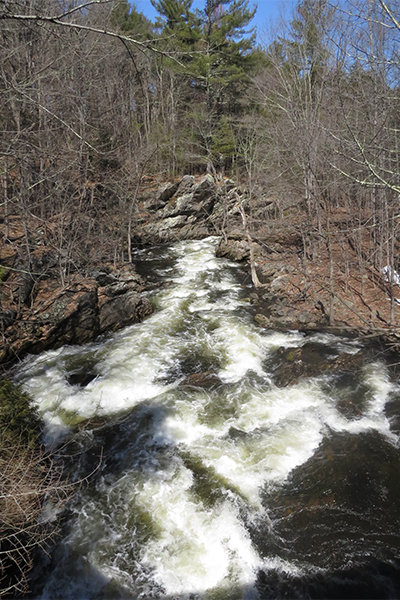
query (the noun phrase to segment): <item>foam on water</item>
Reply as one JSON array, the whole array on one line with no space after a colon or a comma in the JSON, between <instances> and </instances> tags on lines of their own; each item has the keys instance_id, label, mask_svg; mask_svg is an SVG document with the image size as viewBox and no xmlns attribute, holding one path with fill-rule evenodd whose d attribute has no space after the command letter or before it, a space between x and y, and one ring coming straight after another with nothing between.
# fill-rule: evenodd
<instances>
[{"instance_id":1,"label":"foam on water","mask_svg":"<svg viewBox=\"0 0 400 600\"><path fill-rule=\"evenodd\" d=\"M199 503L194 501L190 492L193 482L193 473L185 467L159 473L146 483L138 494L137 500L146 510L151 512L161 532L157 539L149 543L144 550L142 561L154 570L156 582L163 586L169 594L177 594L193 592L201 593L211 588L222 588L253 583L256 570L261 564L260 558L253 548L248 533L238 517L236 506L228 501L221 502L213 511L206 510Z\"/></svg>"},{"instance_id":2,"label":"foam on water","mask_svg":"<svg viewBox=\"0 0 400 600\"><path fill-rule=\"evenodd\" d=\"M157 295L158 311L143 322L130 327L98 344L65 348L26 360L17 377L37 404L47 422L48 440L52 440L78 421L96 415L114 415L136 407L153 408L153 429L148 440L126 445L132 456L120 477L110 483L104 477L96 487L97 501L87 501L77 515L64 553L84 547L90 537L90 551L81 551L103 581L115 581L137 597L156 597L159 588L169 595L223 593L229 589L251 589L260 567L295 572L298 567L275 557L258 556L242 517L268 519L261 501L264 487L282 484L296 467L308 461L330 430L358 433L374 428L396 444L383 408L393 387L383 364L377 362L364 368L363 380L369 391L366 406L359 418L348 418L339 412L324 375L283 388L276 387L266 361L278 348L304 345L308 340L298 332L275 332L256 327L244 309L246 303L228 262L214 258L215 238L196 242L181 242L171 250L176 262L172 274L169 266L164 270L172 284ZM209 369L221 379L221 385L210 390L180 387L183 378L191 373ZM90 365L94 378L84 389L67 383L74 360L80 357ZM331 335L316 334L311 341L354 354L359 345ZM139 549L134 546L129 521L138 536L141 528L137 514L146 514L153 533L143 537ZM54 582L46 587L54 597L66 597L66 589ZM105 527L101 540L92 532ZM170 459L164 460L162 450L168 450ZM212 502L203 495L212 490ZM88 598L99 593L84 591Z\"/></svg>"}]
</instances>

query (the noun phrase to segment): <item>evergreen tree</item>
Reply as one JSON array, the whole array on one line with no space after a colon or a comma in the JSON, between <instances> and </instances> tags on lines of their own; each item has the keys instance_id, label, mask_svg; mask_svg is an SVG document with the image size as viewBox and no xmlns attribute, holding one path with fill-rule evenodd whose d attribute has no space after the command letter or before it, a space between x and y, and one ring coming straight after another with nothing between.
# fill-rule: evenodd
<instances>
[{"instance_id":1,"label":"evergreen tree","mask_svg":"<svg viewBox=\"0 0 400 600\"><path fill-rule=\"evenodd\" d=\"M255 41L255 35L253 31L247 32L246 29L254 16L256 9L249 9L248 0L206 0L205 9L201 12L203 53L193 66L196 78L206 95L208 110L216 111L219 117L223 114L238 112L240 108L240 98L249 83L249 76L255 66L255 56L253 52Z\"/></svg>"},{"instance_id":2,"label":"evergreen tree","mask_svg":"<svg viewBox=\"0 0 400 600\"><path fill-rule=\"evenodd\" d=\"M225 168L231 164L236 151L236 142L234 133L231 127L227 116L223 115L220 120L212 141L212 156L214 165L218 167L224 173Z\"/></svg>"},{"instance_id":3,"label":"evergreen tree","mask_svg":"<svg viewBox=\"0 0 400 600\"><path fill-rule=\"evenodd\" d=\"M127 34L134 33L135 37L148 37L152 29L152 24L143 14L137 11L136 6L128 2L128 0L122 0L113 8L112 15L112 25L117 28L121 32Z\"/></svg>"},{"instance_id":4,"label":"evergreen tree","mask_svg":"<svg viewBox=\"0 0 400 600\"><path fill-rule=\"evenodd\" d=\"M225 130L225 134L234 137L234 122L246 104L246 91L250 84L250 77L257 63L256 54L254 50L255 40L254 32L247 29L257 9L250 9L247 0L206 0L205 6L200 15L202 26L201 52L193 62L192 67L196 91L201 93L200 100L203 104L203 110L198 112L206 119L198 128L201 133L200 143L206 152L207 170L213 169L215 160L215 140L221 135L221 128ZM224 154L224 165L233 161L235 144L231 144L232 152L230 157Z\"/></svg>"},{"instance_id":5,"label":"evergreen tree","mask_svg":"<svg viewBox=\"0 0 400 600\"><path fill-rule=\"evenodd\" d=\"M157 24L163 36L168 42L170 47L176 51L180 52L181 57L186 64L188 61L188 57L182 56L183 52L189 53L193 49L193 45L199 37L200 30L199 27L199 21L196 17L195 13L191 10L193 0L151 0L152 4L159 14Z\"/></svg>"},{"instance_id":6,"label":"evergreen tree","mask_svg":"<svg viewBox=\"0 0 400 600\"><path fill-rule=\"evenodd\" d=\"M204 10L192 12L192 0L151 0L159 15L158 22L161 35L169 51L174 51L181 64L170 62L169 67L175 74L174 86L169 85L169 90L174 89L175 97L178 92L176 84L176 76L179 80L180 130L192 131L192 141L198 149L193 152L192 146L190 154L206 160L208 168L212 170L216 154L214 149L216 140L221 133L221 126L228 137L235 136L231 120L239 115L245 104L245 92L250 83L250 77L257 61L254 49L255 37L253 31L248 31L248 27L255 13L255 9L249 9L248 0L205 0ZM225 153L223 163L229 164L234 154L235 144L230 144L232 154L229 160Z\"/></svg>"}]
</instances>

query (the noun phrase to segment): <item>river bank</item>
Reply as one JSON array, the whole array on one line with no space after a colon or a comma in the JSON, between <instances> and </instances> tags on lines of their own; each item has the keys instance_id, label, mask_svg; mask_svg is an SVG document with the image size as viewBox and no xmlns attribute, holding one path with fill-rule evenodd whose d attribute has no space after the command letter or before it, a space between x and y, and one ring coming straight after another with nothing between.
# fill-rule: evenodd
<instances>
[{"instance_id":1,"label":"river bank","mask_svg":"<svg viewBox=\"0 0 400 600\"><path fill-rule=\"evenodd\" d=\"M396 302L391 310L389 285L382 274L370 267L360 268L360 262L349 243L344 252L342 246L332 244L328 250L324 240L311 246L304 232L304 215L299 208L288 207L285 212L278 211L273 200L265 199L262 213L245 191L230 180L215 181L212 175L188 176L160 185L149 181L142 188L135 207L135 223L132 233L132 244L141 247L218 235L221 239L216 255L246 264L254 285L249 298L256 307L255 321L261 326L284 330L296 329L305 332L323 330L380 340L388 348L396 350L400 340L400 308ZM11 223L10 240L2 246L1 263L1 304L0 321L2 336L0 363L9 365L29 353L34 354L66 344L79 344L92 341L102 334L141 320L151 313L152 308L145 294L146 282L138 274L132 264L118 262L106 253L88 251L88 260L81 264L70 265L67 276L63 275L62 264L45 228L37 226L36 221L29 222L31 246L27 249L21 221L16 217ZM28 251L30 259L28 270L26 256ZM101 260L90 260L97 254Z\"/></svg>"}]
</instances>

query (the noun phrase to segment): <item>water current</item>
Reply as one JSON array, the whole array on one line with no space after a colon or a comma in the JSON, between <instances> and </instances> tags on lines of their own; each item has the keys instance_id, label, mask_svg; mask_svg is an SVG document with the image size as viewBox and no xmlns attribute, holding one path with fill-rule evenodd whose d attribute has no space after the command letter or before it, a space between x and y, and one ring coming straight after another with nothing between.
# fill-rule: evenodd
<instances>
[{"instance_id":1,"label":"water current","mask_svg":"<svg viewBox=\"0 0 400 600\"><path fill-rule=\"evenodd\" d=\"M71 477L77 481L98 467L87 484L80 487L70 505L51 558L43 558L33 575L34 597L46 599L160 598L164 599L369 598L391 598L400 596L400 495L399 442L395 416L399 414L400 388L382 359L362 348L360 342L321 333L306 336L296 331L280 332L256 326L248 297L250 290L240 279L240 266L215 257L216 237L136 253L137 264L154 284L150 295L156 311L144 321L86 346L66 347L26 359L15 376L35 401L46 425L44 435L48 446L65 445L63 452L70 455ZM279 387L274 380L280 348L310 347L329 360L344 352L351 358L363 352L363 360L356 372L324 372Z\"/></svg>"}]
</instances>

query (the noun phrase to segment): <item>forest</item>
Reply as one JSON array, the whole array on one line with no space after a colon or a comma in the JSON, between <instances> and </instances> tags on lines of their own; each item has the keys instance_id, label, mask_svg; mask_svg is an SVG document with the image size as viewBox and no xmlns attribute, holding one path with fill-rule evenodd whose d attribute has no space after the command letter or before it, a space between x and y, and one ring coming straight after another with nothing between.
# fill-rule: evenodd
<instances>
[{"instance_id":1,"label":"forest","mask_svg":"<svg viewBox=\"0 0 400 600\"><path fill-rule=\"evenodd\" d=\"M70 272L106 256L122 262L130 256L131 232L137 218L137 199L146 181L166 181L182 175L209 172L220 178L229 176L245 188L248 195L250 228L260 232L271 218L294 219L302 240L302 252L306 260L316 261L320 251L330 256L332 280L334 248L339 249L340 262L348 275L354 268L347 260L350 251L357 259L357 272L361 282L367 271L386 272L391 289L393 325L398 257L400 170L399 138L400 10L395 1L373 0L299 0L292 14L257 39L251 22L255 12L247 0L206 0L202 10L193 10L191 0L153 0L158 16L154 24L126 0L53 1L43 0L7 0L1 4L0 157L2 246L12 245L15 236L22 240L23 254L18 267L30 272L32 247L44 235L58 257L60 282L64 282ZM17 236L9 231L15 217L20 224Z\"/></svg>"}]
</instances>

